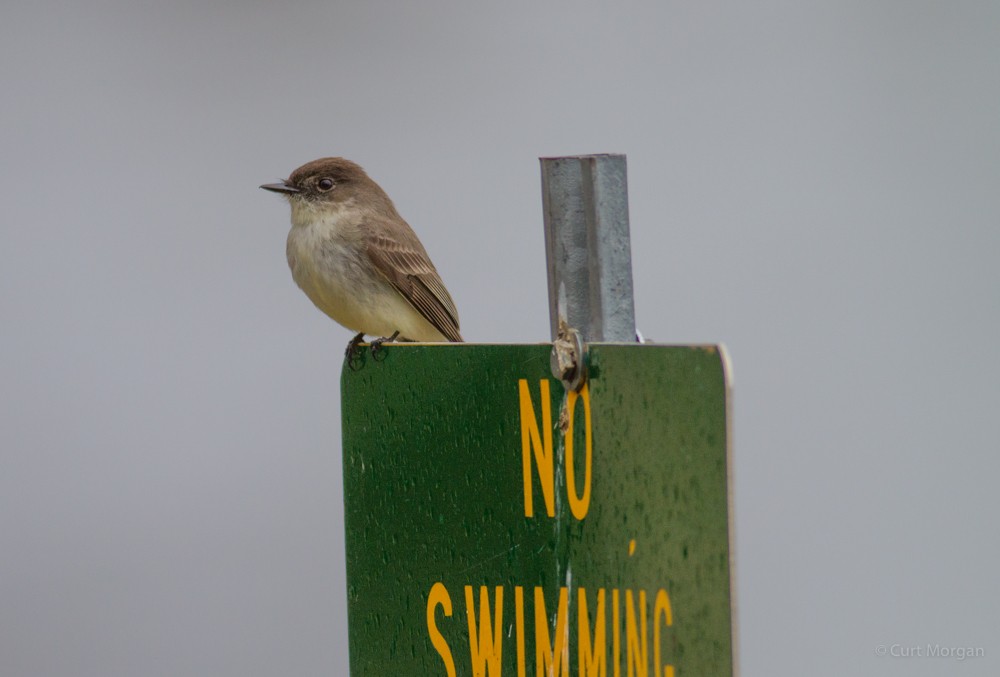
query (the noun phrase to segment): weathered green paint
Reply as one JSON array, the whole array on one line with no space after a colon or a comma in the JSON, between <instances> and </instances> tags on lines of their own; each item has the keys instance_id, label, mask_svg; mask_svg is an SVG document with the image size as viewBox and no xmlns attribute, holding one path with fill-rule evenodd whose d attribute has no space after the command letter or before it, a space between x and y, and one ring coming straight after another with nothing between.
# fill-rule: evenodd
<instances>
[{"instance_id":1,"label":"weathered green paint","mask_svg":"<svg viewBox=\"0 0 1000 677\"><path fill-rule=\"evenodd\" d=\"M362 369L342 372L343 434L351 675L446 675L445 663L431 642L427 621L428 594L439 581L451 596L452 616L436 607L435 624L449 647L458 675L472 675L465 586L472 586L477 628L480 624L480 586L488 586L491 622L496 619L496 586L503 586L501 675L519 675L515 620L515 586L523 588L525 675L536 675L534 588L543 588L551 642L561 586L569 588L567 632L571 676L578 676L578 588L585 588L592 633L598 588L606 590L607 677L614 673L612 591L619 589L620 676L627 676L626 588L638 606L640 589L646 591L648 675L664 675L654 664L654 632L659 632L663 664L673 664L678 676L733 675L726 362L716 347L591 344L589 386L593 440L592 494L587 515L581 522L569 512L561 433L554 431L556 516L547 516L537 473L532 465L534 517L525 517L519 379L527 380L539 426L542 422L539 380L549 379L553 426L557 426L564 389L549 373L549 345L453 345L444 346L390 345L376 362L367 352ZM584 410L580 400L575 407L574 452L578 489L584 475ZM674 622L668 629L654 619L654 601L660 588L668 593Z\"/></svg>"}]
</instances>

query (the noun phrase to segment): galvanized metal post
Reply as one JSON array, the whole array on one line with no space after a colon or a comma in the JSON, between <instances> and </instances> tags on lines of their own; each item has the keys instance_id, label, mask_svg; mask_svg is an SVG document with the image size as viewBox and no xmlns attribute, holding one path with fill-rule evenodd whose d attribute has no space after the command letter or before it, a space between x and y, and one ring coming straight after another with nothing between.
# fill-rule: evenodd
<instances>
[{"instance_id":1,"label":"galvanized metal post","mask_svg":"<svg viewBox=\"0 0 1000 677\"><path fill-rule=\"evenodd\" d=\"M557 340L561 327L576 329L585 342L636 342L628 212L626 160L625 155L593 155L541 158L543 204L552 340Z\"/></svg>"}]
</instances>

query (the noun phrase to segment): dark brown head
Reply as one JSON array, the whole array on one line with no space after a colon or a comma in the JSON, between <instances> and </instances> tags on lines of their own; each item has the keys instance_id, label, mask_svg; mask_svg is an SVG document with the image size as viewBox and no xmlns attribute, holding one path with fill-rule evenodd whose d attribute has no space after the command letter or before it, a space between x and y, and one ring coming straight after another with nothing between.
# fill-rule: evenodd
<instances>
[{"instance_id":1,"label":"dark brown head","mask_svg":"<svg viewBox=\"0 0 1000 677\"><path fill-rule=\"evenodd\" d=\"M330 157L315 160L305 164L293 171L289 178L279 183L261 185L260 188L285 195L290 202L302 204L307 203L317 206L336 203L343 204L353 201L361 207L369 208L387 215L398 216L391 201L378 184L373 181L359 165L346 159L337 157Z\"/></svg>"}]
</instances>

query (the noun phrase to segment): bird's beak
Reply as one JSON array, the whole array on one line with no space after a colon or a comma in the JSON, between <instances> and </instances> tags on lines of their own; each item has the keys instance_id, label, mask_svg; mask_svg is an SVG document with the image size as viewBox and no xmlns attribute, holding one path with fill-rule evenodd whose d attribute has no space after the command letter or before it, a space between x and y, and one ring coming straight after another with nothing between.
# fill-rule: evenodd
<instances>
[{"instance_id":1,"label":"bird's beak","mask_svg":"<svg viewBox=\"0 0 1000 677\"><path fill-rule=\"evenodd\" d=\"M287 182L283 181L279 183L266 184L261 185L260 188L277 193L290 194L296 194L300 192L300 190L290 185Z\"/></svg>"}]
</instances>

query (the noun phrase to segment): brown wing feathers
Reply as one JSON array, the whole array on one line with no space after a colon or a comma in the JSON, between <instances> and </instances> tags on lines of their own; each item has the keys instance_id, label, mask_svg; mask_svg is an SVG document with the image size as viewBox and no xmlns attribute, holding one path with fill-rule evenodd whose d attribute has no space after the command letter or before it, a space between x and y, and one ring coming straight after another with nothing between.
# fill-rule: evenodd
<instances>
[{"instance_id":1,"label":"brown wing feathers","mask_svg":"<svg viewBox=\"0 0 1000 677\"><path fill-rule=\"evenodd\" d=\"M370 236L368 251L374 265L404 297L411 304L450 341L461 342L457 310L439 275L416 237L411 232L398 234L403 237L396 238L383 235Z\"/></svg>"}]
</instances>

